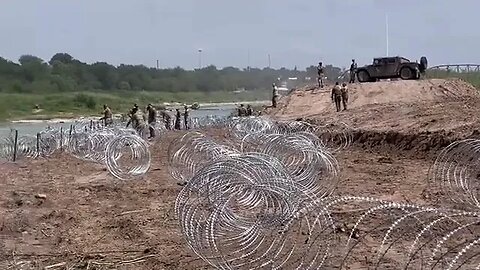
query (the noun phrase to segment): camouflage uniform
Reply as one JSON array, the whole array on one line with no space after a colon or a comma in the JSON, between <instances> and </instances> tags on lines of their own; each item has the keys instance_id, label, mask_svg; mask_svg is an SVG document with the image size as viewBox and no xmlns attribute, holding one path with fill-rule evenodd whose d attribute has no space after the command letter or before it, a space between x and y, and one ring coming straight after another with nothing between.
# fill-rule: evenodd
<instances>
[{"instance_id":1,"label":"camouflage uniform","mask_svg":"<svg viewBox=\"0 0 480 270\"><path fill-rule=\"evenodd\" d=\"M352 62L352 63L350 67L350 83L355 83L355 72L357 68L357 65L353 59Z\"/></svg>"},{"instance_id":2,"label":"camouflage uniform","mask_svg":"<svg viewBox=\"0 0 480 270\"><path fill-rule=\"evenodd\" d=\"M139 110L133 114L132 119L132 124L133 128L137 129L141 128L145 128L146 127L145 118L145 114L141 111Z\"/></svg>"},{"instance_id":3,"label":"camouflage uniform","mask_svg":"<svg viewBox=\"0 0 480 270\"><path fill-rule=\"evenodd\" d=\"M252 105L248 105L247 107L247 111L246 115L249 116L253 116L253 110L251 106Z\"/></svg>"},{"instance_id":4,"label":"camouflage uniform","mask_svg":"<svg viewBox=\"0 0 480 270\"><path fill-rule=\"evenodd\" d=\"M171 117L169 113L164 110L162 110L161 113L163 121L164 121L165 127L167 130L171 130Z\"/></svg>"},{"instance_id":5,"label":"camouflage uniform","mask_svg":"<svg viewBox=\"0 0 480 270\"><path fill-rule=\"evenodd\" d=\"M278 89L275 84L274 86L273 84L272 99L272 107L275 108L277 107L278 99L279 98Z\"/></svg>"},{"instance_id":6,"label":"camouflage uniform","mask_svg":"<svg viewBox=\"0 0 480 270\"><path fill-rule=\"evenodd\" d=\"M140 110L138 110L132 115L131 122L132 122L132 126L137 132L140 136L142 136L147 126L145 122L145 117L144 113Z\"/></svg>"},{"instance_id":7,"label":"camouflage uniform","mask_svg":"<svg viewBox=\"0 0 480 270\"><path fill-rule=\"evenodd\" d=\"M322 88L324 87L324 81L323 83L324 74L324 70L323 65L324 64L320 63L319 64L317 67L318 79L319 87Z\"/></svg>"},{"instance_id":8,"label":"camouflage uniform","mask_svg":"<svg viewBox=\"0 0 480 270\"><path fill-rule=\"evenodd\" d=\"M148 117L148 122L150 134L150 138L154 138L156 134L155 133L155 128L157 120L157 113L154 107L150 105L147 107Z\"/></svg>"},{"instance_id":9,"label":"camouflage uniform","mask_svg":"<svg viewBox=\"0 0 480 270\"><path fill-rule=\"evenodd\" d=\"M181 130L181 113L177 108L176 112L175 123L175 129L177 130Z\"/></svg>"},{"instance_id":10,"label":"camouflage uniform","mask_svg":"<svg viewBox=\"0 0 480 270\"><path fill-rule=\"evenodd\" d=\"M188 130L189 128L189 114L188 107L185 107L184 112L184 122L185 130Z\"/></svg>"},{"instance_id":11,"label":"camouflage uniform","mask_svg":"<svg viewBox=\"0 0 480 270\"><path fill-rule=\"evenodd\" d=\"M101 119L99 119L104 121L104 125L107 126L113 124L113 115L110 108L107 106L106 106L103 113L104 116Z\"/></svg>"},{"instance_id":12,"label":"camouflage uniform","mask_svg":"<svg viewBox=\"0 0 480 270\"><path fill-rule=\"evenodd\" d=\"M347 110L348 96L348 86L344 83L343 82L341 89L342 102L343 104L344 110Z\"/></svg>"},{"instance_id":13,"label":"camouflage uniform","mask_svg":"<svg viewBox=\"0 0 480 270\"><path fill-rule=\"evenodd\" d=\"M341 87L337 84L333 87L331 97L332 98L332 102L335 102L337 112L339 112L341 110L341 106L342 96Z\"/></svg>"},{"instance_id":14,"label":"camouflage uniform","mask_svg":"<svg viewBox=\"0 0 480 270\"><path fill-rule=\"evenodd\" d=\"M243 107L243 103L238 109L238 115L239 117L243 117L247 115L247 112L244 106Z\"/></svg>"}]
</instances>

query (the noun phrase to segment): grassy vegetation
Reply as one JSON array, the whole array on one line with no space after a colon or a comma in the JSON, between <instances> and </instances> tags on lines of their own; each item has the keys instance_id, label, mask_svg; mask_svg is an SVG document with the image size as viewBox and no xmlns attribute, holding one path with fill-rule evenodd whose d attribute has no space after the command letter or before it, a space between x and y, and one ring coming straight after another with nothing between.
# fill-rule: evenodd
<instances>
[{"instance_id":1,"label":"grassy vegetation","mask_svg":"<svg viewBox=\"0 0 480 270\"><path fill-rule=\"evenodd\" d=\"M179 93L161 92L154 92L111 91L107 92L73 92L42 94L34 94L0 93L0 120L31 119L49 119L57 117L74 117L82 115L99 115L102 111L103 104L108 104L112 109L114 113L127 113L134 103L144 106L150 103L154 104L179 102L190 104L194 102L229 102L244 101L265 100L269 98L269 91L263 91L236 93L230 92L212 92L208 93L196 92L183 92ZM37 103L41 110L34 110Z\"/></svg>"},{"instance_id":2,"label":"grassy vegetation","mask_svg":"<svg viewBox=\"0 0 480 270\"><path fill-rule=\"evenodd\" d=\"M250 92L235 93L226 91L204 92L166 92L122 90L112 90L100 91L68 92L61 92L57 91L53 92L27 93L23 92L0 92L0 121L22 119L49 119L58 117L63 118L92 115L99 115L102 111L102 104L108 104L115 113L126 113L131 108L133 103L143 106L149 103L160 104L165 102L172 103L177 102L191 104L195 102L234 102L243 101L266 100L270 99L270 90L265 90ZM472 84L476 87L480 89L480 73L476 72L468 72L461 73L441 71L429 71L428 78L460 78ZM34 110L37 103L41 110Z\"/></svg>"},{"instance_id":3,"label":"grassy vegetation","mask_svg":"<svg viewBox=\"0 0 480 270\"><path fill-rule=\"evenodd\" d=\"M478 89L480 89L480 72L459 72L461 73L453 72L449 72L442 70L432 70L427 72L429 73L427 74L429 78L443 78L441 79L450 78L459 78L464 80L468 82L474 86Z\"/></svg>"}]
</instances>

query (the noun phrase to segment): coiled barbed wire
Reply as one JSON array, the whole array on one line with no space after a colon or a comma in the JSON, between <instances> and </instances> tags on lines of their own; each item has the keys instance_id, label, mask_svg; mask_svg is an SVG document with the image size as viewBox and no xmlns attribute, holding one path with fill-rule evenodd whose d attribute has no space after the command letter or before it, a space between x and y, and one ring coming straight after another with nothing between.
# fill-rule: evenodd
<instances>
[{"instance_id":1,"label":"coiled barbed wire","mask_svg":"<svg viewBox=\"0 0 480 270\"><path fill-rule=\"evenodd\" d=\"M211 162L196 173L178 195L175 208L183 232L189 245L197 255L218 269L254 269L258 268L281 269L317 269L323 265L329 253L330 241L333 237L331 220L324 210L302 212L308 203L309 209L313 209L313 199L305 200L307 196L303 194L278 160L270 156L258 153L248 153L226 159Z\"/></svg>"},{"instance_id":2,"label":"coiled barbed wire","mask_svg":"<svg viewBox=\"0 0 480 270\"><path fill-rule=\"evenodd\" d=\"M79 132L73 132L69 138L69 145L68 149L71 154L81 159L101 163L105 163L109 172L115 177L121 180L130 180L141 176L147 172L150 167L151 159L149 149L149 143L141 137L136 130L124 128L117 126L95 130L85 130L82 126Z\"/></svg>"},{"instance_id":3,"label":"coiled barbed wire","mask_svg":"<svg viewBox=\"0 0 480 270\"><path fill-rule=\"evenodd\" d=\"M476 246L480 221L480 212L471 212L452 209L445 209L420 206L412 204L392 202L366 197L343 196L324 199L325 206L332 214L337 209L354 209L346 212L341 220L353 224L346 228L347 240L344 245L344 254L335 263L340 270L346 267L365 258L367 265L373 269L474 269L480 264L480 246ZM370 247L366 255L364 245Z\"/></svg>"},{"instance_id":4,"label":"coiled barbed wire","mask_svg":"<svg viewBox=\"0 0 480 270\"><path fill-rule=\"evenodd\" d=\"M307 122L301 121L276 121L275 124L276 124L272 129L272 133L290 134L294 133L303 132L307 132L314 133L317 131L318 127Z\"/></svg>"},{"instance_id":5,"label":"coiled barbed wire","mask_svg":"<svg viewBox=\"0 0 480 270\"><path fill-rule=\"evenodd\" d=\"M451 144L440 153L430 171L430 178L433 184L438 186L454 203L465 203L480 209L479 195L480 189L480 140L472 139L468 139L455 142Z\"/></svg>"},{"instance_id":6,"label":"coiled barbed wire","mask_svg":"<svg viewBox=\"0 0 480 270\"><path fill-rule=\"evenodd\" d=\"M0 160L5 161L11 161L13 157L13 151L12 147L14 143L10 137L3 137L5 138L0 138Z\"/></svg>"},{"instance_id":7,"label":"coiled barbed wire","mask_svg":"<svg viewBox=\"0 0 480 270\"><path fill-rule=\"evenodd\" d=\"M110 173L115 177L122 180L129 180L144 175L149 170L151 162L151 157L148 145L145 140L136 135L130 135L124 134L109 140L105 150L105 163Z\"/></svg>"},{"instance_id":8,"label":"coiled barbed wire","mask_svg":"<svg viewBox=\"0 0 480 270\"><path fill-rule=\"evenodd\" d=\"M60 149L64 150L77 158L87 161L105 164L110 173L115 177L122 180L132 179L145 174L150 166L150 153L148 148L151 143L155 143L154 139L144 140L150 134L149 129L151 126L155 131L156 138L159 138L164 131L161 125L153 125L147 126L142 130L125 128L125 123L114 123L113 125L105 126L99 121L87 120L79 120L72 124L69 129L48 127L34 136L17 136L17 142L16 161L25 158L47 157L52 155L56 151ZM0 139L0 160L13 161L15 145L13 134L9 137ZM109 144L111 148L107 150Z\"/></svg>"},{"instance_id":9,"label":"coiled barbed wire","mask_svg":"<svg viewBox=\"0 0 480 270\"><path fill-rule=\"evenodd\" d=\"M176 181L185 182L192 178L198 170L208 163L220 159L225 159L239 154L239 152L234 148L216 143L215 141L199 132L194 131L185 134L172 142L168 148L169 164L169 168L172 176Z\"/></svg>"},{"instance_id":10,"label":"coiled barbed wire","mask_svg":"<svg viewBox=\"0 0 480 270\"><path fill-rule=\"evenodd\" d=\"M192 117L190 121L190 127L191 129L212 128L221 128L226 126L230 119L230 117L226 116L207 115L209 116L201 117Z\"/></svg>"},{"instance_id":11,"label":"coiled barbed wire","mask_svg":"<svg viewBox=\"0 0 480 270\"><path fill-rule=\"evenodd\" d=\"M343 150L349 147L353 142L353 136L352 129L346 124L341 122L334 125L330 125L316 126L315 133L320 139L324 145L331 153L335 153Z\"/></svg>"},{"instance_id":12,"label":"coiled barbed wire","mask_svg":"<svg viewBox=\"0 0 480 270\"><path fill-rule=\"evenodd\" d=\"M19 160L27 158L36 158L38 155L37 142L37 138L34 136L23 135L25 136L17 136L16 154L15 159ZM15 139L11 136L3 139L0 144L1 149L0 150L0 156L4 159L8 161L14 161L15 143Z\"/></svg>"},{"instance_id":13,"label":"coiled barbed wire","mask_svg":"<svg viewBox=\"0 0 480 270\"><path fill-rule=\"evenodd\" d=\"M277 158L283 165L289 173L289 174L302 188L304 192L319 197L329 196L338 183L338 179L337 175L339 170L338 162L330 153L321 147L319 142L312 133L304 132L300 132L296 134L265 134L247 135L242 141L241 150L249 152L259 152Z\"/></svg>"},{"instance_id":14,"label":"coiled barbed wire","mask_svg":"<svg viewBox=\"0 0 480 270\"><path fill-rule=\"evenodd\" d=\"M265 117L240 117L238 118L234 118L230 121L229 126L232 134L236 137L240 139L250 134L273 133L276 127L275 122L269 118Z\"/></svg>"},{"instance_id":15,"label":"coiled barbed wire","mask_svg":"<svg viewBox=\"0 0 480 270\"><path fill-rule=\"evenodd\" d=\"M52 128L50 127L34 136L19 136L17 142L17 160L26 157L34 158L38 156L42 156L46 157L51 155L58 149L63 148L69 153L77 158L88 161L106 164L109 171L113 176L122 180L135 178L147 172L150 165L150 154L148 149L149 143L138 136L138 131L124 128L123 125L115 125L107 127L102 126L93 122L79 121L72 125L69 130ZM3 138L0 142L0 157L6 160L12 161L14 149L14 140L9 137ZM111 151L107 151L107 146L113 141ZM127 154L130 154L129 162L125 162ZM121 151L120 146L125 146L124 152Z\"/></svg>"},{"instance_id":16,"label":"coiled barbed wire","mask_svg":"<svg viewBox=\"0 0 480 270\"><path fill-rule=\"evenodd\" d=\"M104 161L107 154L106 150L109 143L116 138L116 135L108 130L103 131L99 131L93 133L88 136L88 153L85 158L91 161L100 163Z\"/></svg>"},{"instance_id":17,"label":"coiled barbed wire","mask_svg":"<svg viewBox=\"0 0 480 270\"><path fill-rule=\"evenodd\" d=\"M326 148L330 152L334 153L345 149L351 145L353 141L353 137L352 130L345 123L341 123L334 125L328 125L320 126L302 121L275 121L267 117L244 117L240 118L233 118L228 125L233 136L239 139L252 134L296 134L300 132L305 132L315 134L318 147Z\"/></svg>"},{"instance_id":18,"label":"coiled barbed wire","mask_svg":"<svg viewBox=\"0 0 480 270\"><path fill-rule=\"evenodd\" d=\"M62 139L56 137L59 136L52 130L47 130L40 132L37 134L38 138L39 155L45 157L51 156L54 153L61 147L61 142L58 142Z\"/></svg>"}]
</instances>

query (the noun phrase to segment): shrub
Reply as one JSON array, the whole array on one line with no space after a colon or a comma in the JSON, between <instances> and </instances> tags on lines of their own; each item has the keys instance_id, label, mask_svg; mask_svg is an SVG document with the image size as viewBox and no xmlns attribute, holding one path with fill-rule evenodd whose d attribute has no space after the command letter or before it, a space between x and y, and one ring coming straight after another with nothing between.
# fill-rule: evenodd
<instances>
[{"instance_id":1,"label":"shrub","mask_svg":"<svg viewBox=\"0 0 480 270\"><path fill-rule=\"evenodd\" d=\"M82 93L78 94L74 97L74 102L79 106L84 106L89 109L95 109L96 107L96 103L95 99L92 96Z\"/></svg>"}]
</instances>

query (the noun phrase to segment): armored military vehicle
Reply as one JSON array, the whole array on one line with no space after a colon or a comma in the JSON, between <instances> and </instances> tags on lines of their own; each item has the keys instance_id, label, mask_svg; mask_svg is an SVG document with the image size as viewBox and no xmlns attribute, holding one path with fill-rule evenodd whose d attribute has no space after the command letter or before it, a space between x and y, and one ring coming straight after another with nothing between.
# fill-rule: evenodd
<instances>
[{"instance_id":1,"label":"armored military vehicle","mask_svg":"<svg viewBox=\"0 0 480 270\"><path fill-rule=\"evenodd\" d=\"M356 75L359 82L373 82L377 81L381 79L389 79L400 78L404 80L412 80L419 79L421 73L425 72L427 63L426 57L422 57L420 63L413 62L403 57L395 56L397 57L390 57L376 58L373 60L373 64L360 67L356 70Z\"/></svg>"}]
</instances>

